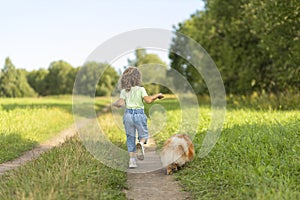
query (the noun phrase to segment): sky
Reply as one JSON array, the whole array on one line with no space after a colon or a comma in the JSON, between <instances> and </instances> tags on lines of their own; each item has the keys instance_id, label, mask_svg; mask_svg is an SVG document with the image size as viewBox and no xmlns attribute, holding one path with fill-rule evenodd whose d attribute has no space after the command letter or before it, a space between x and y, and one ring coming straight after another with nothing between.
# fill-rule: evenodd
<instances>
[{"instance_id":1,"label":"sky","mask_svg":"<svg viewBox=\"0 0 300 200\"><path fill-rule=\"evenodd\" d=\"M129 31L142 28L157 28L173 30L173 26L187 19L198 10L203 10L204 5L201 0L153 0L149 1L135 0L62 0L0 0L0 69L4 66L5 57L9 57L17 68L22 68L29 71L41 68L48 68L52 61L63 60L75 67L82 65L89 54L104 42L115 36L123 33ZM123 65L124 59L115 65ZM166 56L163 60L168 63Z\"/></svg>"}]
</instances>

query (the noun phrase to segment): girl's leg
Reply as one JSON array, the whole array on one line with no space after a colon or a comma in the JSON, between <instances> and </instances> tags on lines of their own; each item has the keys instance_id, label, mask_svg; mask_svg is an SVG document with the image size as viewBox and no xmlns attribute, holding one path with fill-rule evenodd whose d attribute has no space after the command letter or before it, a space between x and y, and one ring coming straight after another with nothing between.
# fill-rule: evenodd
<instances>
[{"instance_id":1,"label":"girl's leg","mask_svg":"<svg viewBox=\"0 0 300 200\"><path fill-rule=\"evenodd\" d=\"M126 140L128 151L131 157L131 155L133 155L136 150L135 144L136 136L135 137L136 131L136 127L134 126L134 122L132 118L132 114L128 113L125 113L123 117L123 122L126 134Z\"/></svg>"},{"instance_id":2,"label":"girl's leg","mask_svg":"<svg viewBox=\"0 0 300 200\"><path fill-rule=\"evenodd\" d=\"M137 145L137 158L140 160L144 160L145 154L145 152L143 144L145 144L148 138L148 134L147 119L146 115L143 113L141 114L136 114L134 118L135 126L138 132L138 136L139 142Z\"/></svg>"},{"instance_id":3,"label":"girl's leg","mask_svg":"<svg viewBox=\"0 0 300 200\"><path fill-rule=\"evenodd\" d=\"M139 142L142 142L140 143L145 144L147 141L148 137L148 133L147 118L145 114L138 114L134 120L135 121L136 129L137 129Z\"/></svg>"},{"instance_id":4,"label":"girl's leg","mask_svg":"<svg viewBox=\"0 0 300 200\"><path fill-rule=\"evenodd\" d=\"M126 134L127 139L126 140L127 147L130 157L133 157L135 155L136 149L135 140L136 142L136 137L128 134Z\"/></svg>"},{"instance_id":5,"label":"girl's leg","mask_svg":"<svg viewBox=\"0 0 300 200\"><path fill-rule=\"evenodd\" d=\"M126 142L130 158L129 163L129 168L136 168L137 166L135 158L136 154L136 147L135 143L136 139L135 132L136 134L136 129L133 123L132 117L131 114L126 114L125 112L123 119L123 121L126 133Z\"/></svg>"},{"instance_id":6,"label":"girl's leg","mask_svg":"<svg viewBox=\"0 0 300 200\"><path fill-rule=\"evenodd\" d=\"M136 168L137 166L136 159L136 155L135 150L136 152L136 147L135 142L136 138L131 135L127 135L127 146L130 158L129 163L129 168Z\"/></svg>"},{"instance_id":7,"label":"girl's leg","mask_svg":"<svg viewBox=\"0 0 300 200\"><path fill-rule=\"evenodd\" d=\"M139 139L139 143L140 142L143 144L147 143L146 142L146 138L143 138Z\"/></svg>"},{"instance_id":8,"label":"girl's leg","mask_svg":"<svg viewBox=\"0 0 300 200\"><path fill-rule=\"evenodd\" d=\"M135 158L136 154L135 152L129 152L130 159L131 158Z\"/></svg>"}]
</instances>

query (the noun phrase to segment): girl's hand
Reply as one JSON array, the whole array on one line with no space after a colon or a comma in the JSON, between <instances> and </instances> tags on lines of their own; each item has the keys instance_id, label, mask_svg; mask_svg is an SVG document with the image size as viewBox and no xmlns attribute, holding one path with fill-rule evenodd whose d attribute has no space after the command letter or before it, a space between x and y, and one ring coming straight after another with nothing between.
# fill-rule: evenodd
<instances>
[{"instance_id":1,"label":"girl's hand","mask_svg":"<svg viewBox=\"0 0 300 200\"><path fill-rule=\"evenodd\" d=\"M161 99L164 98L163 94L159 93L160 94L156 94L151 96L147 96L143 97L143 100L147 103L149 104L153 102L157 99Z\"/></svg>"},{"instance_id":2,"label":"girl's hand","mask_svg":"<svg viewBox=\"0 0 300 200\"><path fill-rule=\"evenodd\" d=\"M118 108L120 108L124 106L125 106L125 100L123 99L118 99L117 101L112 104L114 106Z\"/></svg>"},{"instance_id":3,"label":"girl's hand","mask_svg":"<svg viewBox=\"0 0 300 200\"><path fill-rule=\"evenodd\" d=\"M160 92L157 96L158 99L160 99L164 98L164 95L161 93Z\"/></svg>"}]
</instances>

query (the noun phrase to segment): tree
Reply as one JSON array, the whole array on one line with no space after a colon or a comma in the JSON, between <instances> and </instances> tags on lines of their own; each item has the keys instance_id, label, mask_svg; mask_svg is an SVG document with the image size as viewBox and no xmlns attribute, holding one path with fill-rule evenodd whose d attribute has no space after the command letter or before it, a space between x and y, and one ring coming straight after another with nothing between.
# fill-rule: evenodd
<instances>
[{"instance_id":1,"label":"tree","mask_svg":"<svg viewBox=\"0 0 300 200\"><path fill-rule=\"evenodd\" d=\"M36 96L36 94L34 91L27 82L26 75L27 72L24 70L17 70L9 58L6 58L4 67L1 72L0 79L0 96L5 97L27 97Z\"/></svg>"},{"instance_id":2,"label":"tree","mask_svg":"<svg viewBox=\"0 0 300 200\"><path fill-rule=\"evenodd\" d=\"M15 83L16 81L17 74L16 70L14 66L9 58L6 58L4 67L1 72L0 81L0 88L1 96L4 97L14 97L19 96L21 95Z\"/></svg>"},{"instance_id":3,"label":"tree","mask_svg":"<svg viewBox=\"0 0 300 200\"><path fill-rule=\"evenodd\" d=\"M38 70L34 70L30 72L27 74L27 78L28 82L33 89L38 93L38 95L42 96L46 96L48 92L47 91L47 85L46 78L49 72L48 70L44 69L40 69Z\"/></svg>"},{"instance_id":4,"label":"tree","mask_svg":"<svg viewBox=\"0 0 300 200\"><path fill-rule=\"evenodd\" d=\"M299 88L300 66L299 56L296 55L299 50L299 33L295 30L299 30L300 18L299 13L300 5L299 1L292 0L288 2L276 0L258 1L260 0L206 0L206 11L199 11L194 14L187 20L175 27L175 31L182 33L194 39L206 49L215 62L221 73L226 89L227 93L249 94L254 91L278 92L293 88L297 90ZM189 71L191 67L188 62L176 54L170 53L171 67L184 74L194 87L197 82L198 78L194 78L197 74ZM172 48L183 43L177 36L173 40ZM204 84L198 81L199 85Z\"/></svg>"},{"instance_id":5,"label":"tree","mask_svg":"<svg viewBox=\"0 0 300 200\"><path fill-rule=\"evenodd\" d=\"M143 74L148 77L156 77L158 76L157 71L153 70L151 70L155 68L155 65L164 66L166 70L167 66L167 64L161 60L161 59L158 55L154 54L147 54L146 50L142 48L139 48L135 50L135 54L136 58L132 60L129 59L128 62L129 65L132 66L140 67L144 65L143 69L144 73ZM145 85L145 87L148 93L153 94L160 92L170 92L165 88L160 86L154 83L149 84Z\"/></svg>"},{"instance_id":6,"label":"tree","mask_svg":"<svg viewBox=\"0 0 300 200\"><path fill-rule=\"evenodd\" d=\"M64 61L60 60L61 61L56 61L51 63L48 69L49 73L47 75L45 79L47 87L46 89L47 93L47 95L70 94L72 93L73 85L75 80L72 78L74 77L73 73L74 71L72 66L68 63Z\"/></svg>"},{"instance_id":7,"label":"tree","mask_svg":"<svg viewBox=\"0 0 300 200\"><path fill-rule=\"evenodd\" d=\"M96 90L96 96L109 96L114 90L117 85L119 77L119 76L115 69L112 67L108 65L103 65L107 67L106 68L99 80Z\"/></svg>"},{"instance_id":8,"label":"tree","mask_svg":"<svg viewBox=\"0 0 300 200\"><path fill-rule=\"evenodd\" d=\"M118 81L119 76L118 75L114 68L113 68L108 64L106 63L88 62L81 67L80 67L76 81L76 87L74 92L79 95L94 96L94 95L99 96L106 96L110 95L113 91Z\"/></svg>"},{"instance_id":9,"label":"tree","mask_svg":"<svg viewBox=\"0 0 300 200\"><path fill-rule=\"evenodd\" d=\"M244 5L244 10L245 16L249 19L248 22L252 21L251 26L252 32L254 32L260 40L259 46L263 49L265 60L262 66L260 66L260 70L263 74L263 87L268 91L276 93L283 91L296 89L294 90L298 91L300 87L300 59L299 55L300 49L300 36L299 32L300 26L300 2L295 0L288 1L270 0L261 1L257 0L251 0L249 3Z\"/></svg>"},{"instance_id":10,"label":"tree","mask_svg":"<svg viewBox=\"0 0 300 200\"><path fill-rule=\"evenodd\" d=\"M26 77L28 72L26 70L22 69L17 69L17 77L16 86L19 90L21 94L20 98L21 97L33 97L37 96L36 92L34 90L29 84Z\"/></svg>"}]
</instances>

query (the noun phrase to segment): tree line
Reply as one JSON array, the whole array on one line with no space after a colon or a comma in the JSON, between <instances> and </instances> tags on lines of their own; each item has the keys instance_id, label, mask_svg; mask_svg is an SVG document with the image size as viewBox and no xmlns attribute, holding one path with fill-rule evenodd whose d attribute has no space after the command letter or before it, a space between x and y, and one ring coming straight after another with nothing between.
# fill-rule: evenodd
<instances>
[{"instance_id":1,"label":"tree line","mask_svg":"<svg viewBox=\"0 0 300 200\"><path fill-rule=\"evenodd\" d=\"M216 64L221 74L227 93L234 94L250 94L254 92L263 93L263 92L276 94L288 92L299 92L300 84L300 1L296 0L283 1L279 0L205 0L206 7L204 11L198 11L192 15L189 19L179 24L175 27L175 31L188 36L193 39L204 47ZM171 67L175 69L184 75L199 94L207 92L205 85L201 77L189 62L176 54L170 52ZM173 38L172 47L178 45L182 45L182 38L178 36Z\"/></svg>"},{"instance_id":2,"label":"tree line","mask_svg":"<svg viewBox=\"0 0 300 200\"><path fill-rule=\"evenodd\" d=\"M29 72L24 69L17 69L13 64L10 58L6 58L4 66L0 74L0 97L31 97L40 96L57 95L72 94L73 92L75 80L77 82L76 93L83 95L94 96L110 96L115 90L119 90L117 86L119 78L121 72L117 72L114 67L106 63L88 62L79 67L74 67L62 60L52 62L47 69L42 69L34 70ZM135 58L127 61L129 66L139 66L147 64L156 64L167 67L167 64L162 61L157 54L147 53L145 49L140 48L135 50ZM169 92L168 88L154 84L146 84L145 86L149 94L153 94L161 91L165 93ZM151 73L151 70L147 70L147 73ZM153 77L158 74L153 73ZM95 83L97 83L96 88Z\"/></svg>"},{"instance_id":3,"label":"tree line","mask_svg":"<svg viewBox=\"0 0 300 200\"><path fill-rule=\"evenodd\" d=\"M49 69L42 69L34 70L29 72L23 69L17 69L13 64L10 58L6 58L5 63L0 75L0 97L29 97L53 95L57 95L72 94L73 88L77 73L81 68L87 70L85 80L80 80L84 86L86 80L100 79L96 87L96 92L94 87L85 87L86 93L90 94L94 93L97 96L106 96L111 94L118 81L119 76L114 68L106 63L87 62L82 67L74 67L62 60L52 62L48 68ZM100 71L98 70L105 70L101 78L94 75Z\"/></svg>"}]
</instances>

